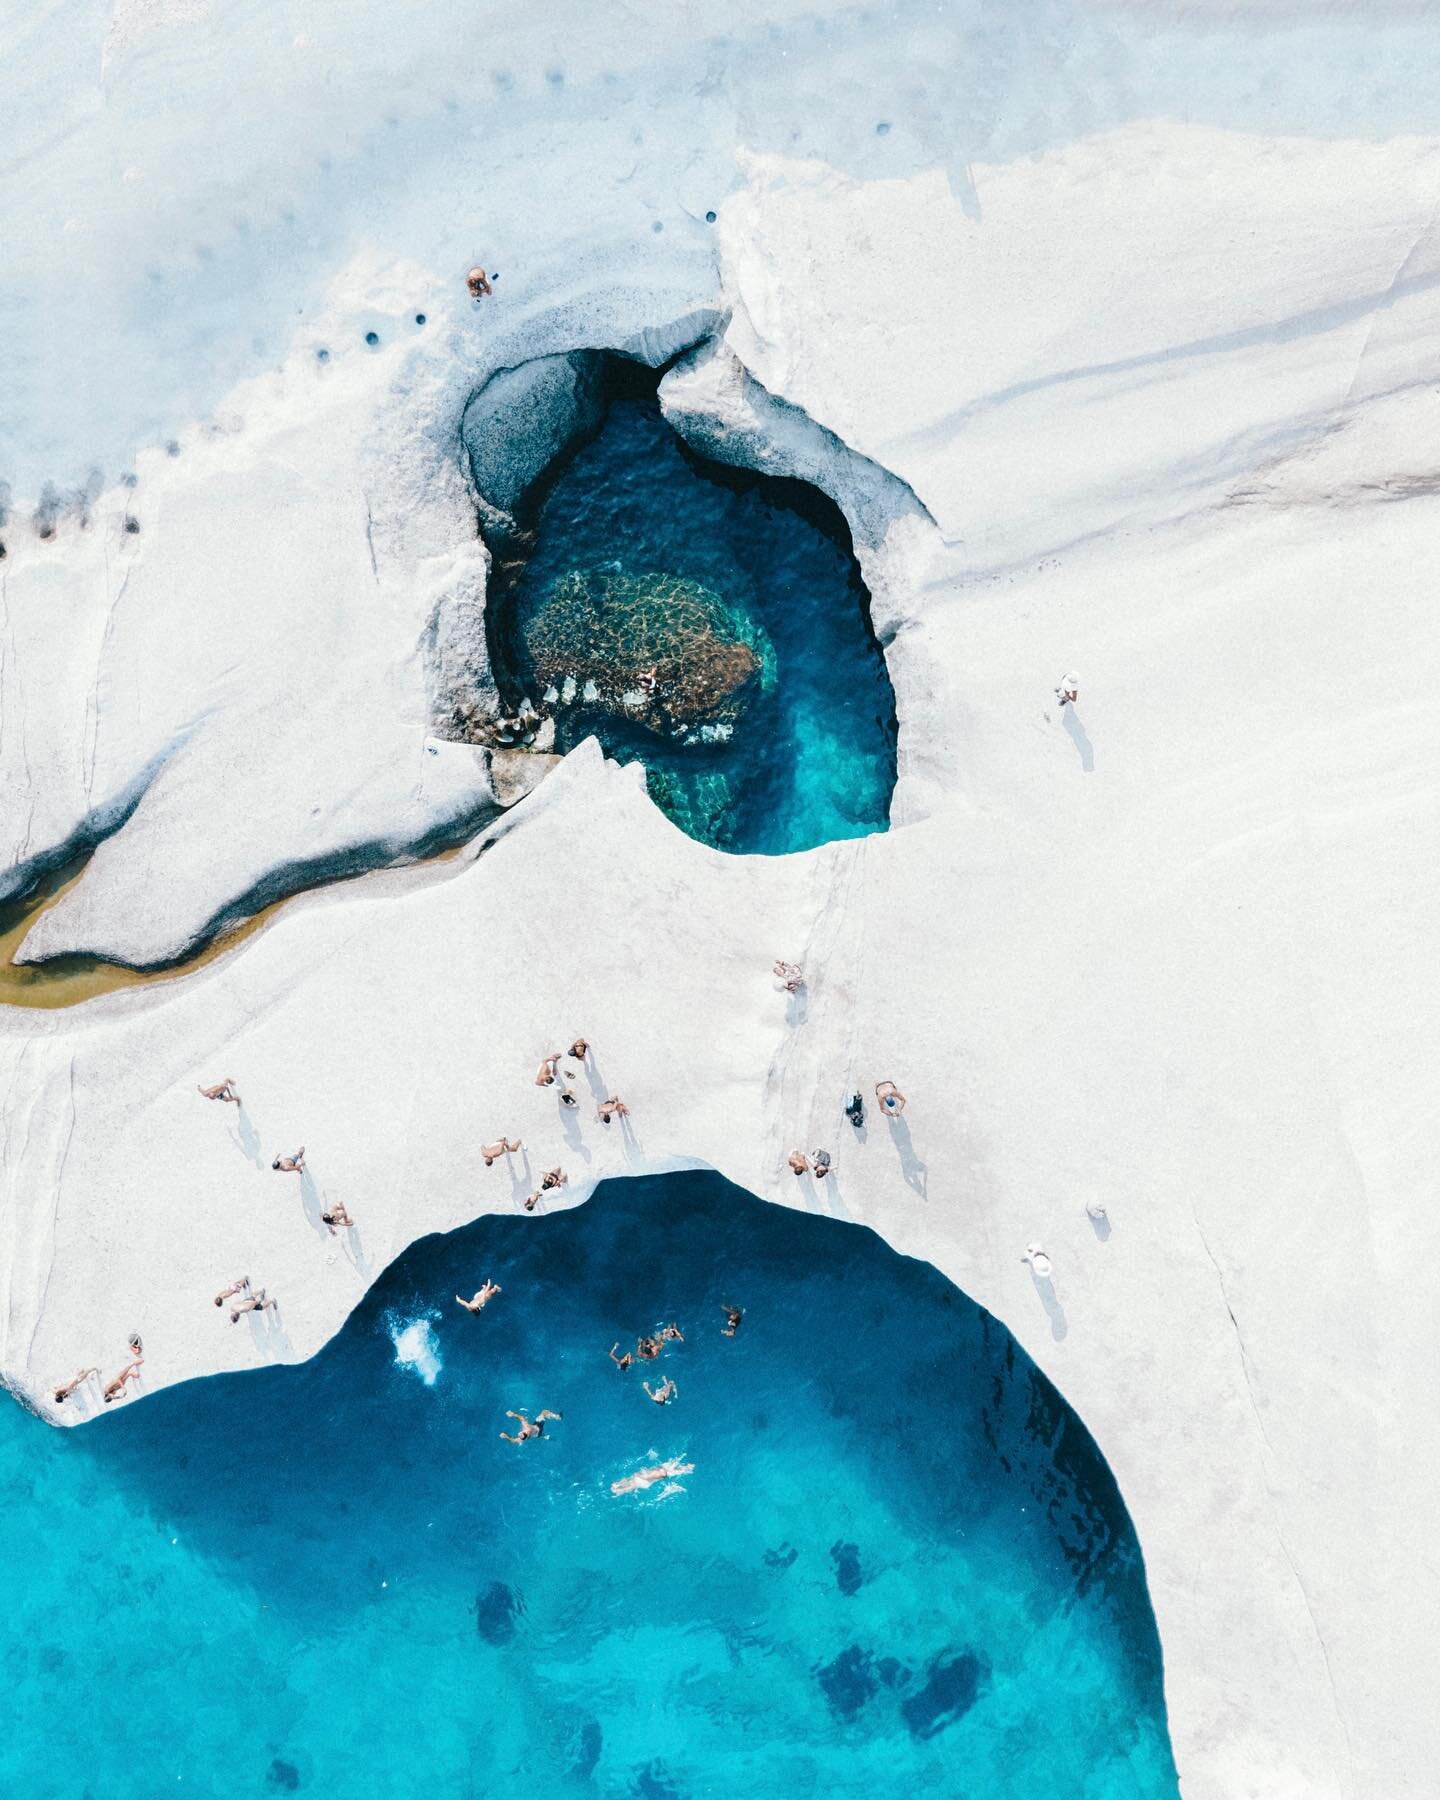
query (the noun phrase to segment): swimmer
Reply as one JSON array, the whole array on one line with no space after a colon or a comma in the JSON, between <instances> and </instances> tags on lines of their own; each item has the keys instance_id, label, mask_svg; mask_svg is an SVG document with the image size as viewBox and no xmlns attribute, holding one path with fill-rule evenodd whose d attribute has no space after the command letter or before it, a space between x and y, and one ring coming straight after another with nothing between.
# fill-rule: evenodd
<instances>
[{"instance_id":1,"label":"swimmer","mask_svg":"<svg viewBox=\"0 0 1440 1800\"><path fill-rule=\"evenodd\" d=\"M57 1404L64 1403L92 1376L98 1376L100 1372L98 1367L91 1367L77 1372L70 1382L54 1389L54 1399Z\"/></svg>"},{"instance_id":2,"label":"swimmer","mask_svg":"<svg viewBox=\"0 0 1440 1800\"><path fill-rule=\"evenodd\" d=\"M897 1116L905 1109L907 1101L893 1081L886 1080L877 1084L875 1091L882 1110L889 1116Z\"/></svg>"},{"instance_id":3,"label":"swimmer","mask_svg":"<svg viewBox=\"0 0 1440 1800\"><path fill-rule=\"evenodd\" d=\"M247 1295L230 1313L230 1323L235 1324L242 1314L255 1311L261 1311L277 1308L277 1303L275 1299L268 1296L263 1288L256 1293Z\"/></svg>"},{"instance_id":4,"label":"swimmer","mask_svg":"<svg viewBox=\"0 0 1440 1800\"><path fill-rule=\"evenodd\" d=\"M773 965L773 973L782 983L787 992L795 995L804 984L803 971L798 965L778 958Z\"/></svg>"},{"instance_id":5,"label":"swimmer","mask_svg":"<svg viewBox=\"0 0 1440 1800\"><path fill-rule=\"evenodd\" d=\"M644 1389L653 1402L659 1405L667 1404L674 1398L678 1396L678 1386L668 1375L658 1388L652 1388L648 1382L641 1382Z\"/></svg>"},{"instance_id":6,"label":"swimmer","mask_svg":"<svg viewBox=\"0 0 1440 1800\"><path fill-rule=\"evenodd\" d=\"M1052 1273L1052 1264L1048 1255L1039 1243L1031 1243L1021 1259L1022 1263L1029 1263L1036 1278L1042 1281L1048 1280Z\"/></svg>"},{"instance_id":7,"label":"swimmer","mask_svg":"<svg viewBox=\"0 0 1440 1800\"><path fill-rule=\"evenodd\" d=\"M103 1388L103 1399L106 1404L111 1403L122 1394L127 1383L132 1380L138 1381L143 1359L136 1358Z\"/></svg>"},{"instance_id":8,"label":"swimmer","mask_svg":"<svg viewBox=\"0 0 1440 1800\"><path fill-rule=\"evenodd\" d=\"M727 1303L722 1303L722 1309L726 1315L726 1324L722 1329L722 1334L732 1338L736 1336L743 1317L743 1309Z\"/></svg>"},{"instance_id":9,"label":"swimmer","mask_svg":"<svg viewBox=\"0 0 1440 1800\"><path fill-rule=\"evenodd\" d=\"M802 1151L797 1148L792 1151L787 1159L788 1165L792 1172L797 1178L808 1172L810 1168L809 1160Z\"/></svg>"},{"instance_id":10,"label":"swimmer","mask_svg":"<svg viewBox=\"0 0 1440 1800\"><path fill-rule=\"evenodd\" d=\"M602 1123L608 1125L614 1117L624 1117L629 1115L631 1109L617 1096L612 1095L597 1105L597 1116Z\"/></svg>"},{"instance_id":11,"label":"swimmer","mask_svg":"<svg viewBox=\"0 0 1440 1800\"><path fill-rule=\"evenodd\" d=\"M618 1496L627 1493L647 1489L657 1481L676 1478L694 1472L694 1464L683 1463L677 1458L672 1458L656 1466L644 1468L611 1484L611 1493Z\"/></svg>"},{"instance_id":12,"label":"swimmer","mask_svg":"<svg viewBox=\"0 0 1440 1800\"><path fill-rule=\"evenodd\" d=\"M499 1432L500 1437L513 1444L519 1444L542 1435L545 1421L561 1421L562 1414L547 1409L538 1412L534 1420L529 1419L524 1413L507 1410L506 1417L517 1420L520 1428L517 1434L511 1434L503 1431Z\"/></svg>"},{"instance_id":13,"label":"swimmer","mask_svg":"<svg viewBox=\"0 0 1440 1800\"><path fill-rule=\"evenodd\" d=\"M662 1341L684 1341L683 1334L676 1323L672 1323L661 1328L659 1335Z\"/></svg>"},{"instance_id":14,"label":"swimmer","mask_svg":"<svg viewBox=\"0 0 1440 1800\"><path fill-rule=\"evenodd\" d=\"M555 1085L556 1077L556 1069L562 1053L554 1053L543 1059L535 1079L535 1084L541 1086Z\"/></svg>"},{"instance_id":15,"label":"swimmer","mask_svg":"<svg viewBox=\"0 0 1440 1800\"><path fill-rule=\"evenodd\" d=\"M329 1209L321 1212L322 1222L328 1226L333 1235L338 1228L353 1229L355 1224L343 1202L336 1202L331 1205Z\"/></svg>"},{"instance_id":16,"label":"swimmer","mask_svg":"<svg viewBox=\"0 0 1440 1800\"><path fill-rule=\"evenodd\" d=\"M812 1154L813 1170L817 1180L823 1180L828 1176L831 1170L831 1157L829 1151L822 1149L818 1149Z\"/></svg>"},{"instance_id":17,"label":"swimmer","mask_svg":"<svg viewBox=\"0 0 1440 1800\"><path fill-rule=\"evenodd\" d=\"M491 1300L502 1292L501 1286L488 1279L469 1301L457 1294L455 1298L457 1304L472 1314L479 1314Z\"/></svg>"},{"instance_id":18,"label":"swimmer","mask_svg":"<svg viewBox=\"0 0 1440 1800\"><path fill-rule=\"evenodd\" d=\"M466 277L467 290L476 301L493 293L491 283L483 267L477 265L468 271Z\"/></svg>"},{"instance_id":19,"label":"swimmer","mask_svg":"<svg viewBox=\"0 0 1440 1800\"><path fill-rule=\"evenodd\" d=\"M609 1356L619 1371L623 1372L631 1366L634 1360L633 1354L628 1351L621 1356L616 1355L619 1341L610 1348Z\"/></svg>"},{"instance_id":20,"label":"swimmer","mask_svg":"<svg viewBox=\"0 0 1440 1800\"><path fill-rule=\"evenodd\" d=\"M225 1301L239 1294L248 1293L250 1288L250 1278L246 1276L237 1280L221 1291L215 1298L214 1304L218 1308L222 1307Z\"/></svg>"},{"instance_id":21,"label":"swimmer","mask_svg":"<svg viewBox=\"0 0 1440 1800\"><path fill-rule=\"evenodd\" d=\"M272 1163L272 1169L281 1172L304 1172L304 1146L302 1146L292 1155L278 1155Z\"/></svg>"},{"instance_id":22,"label":"swimmer","mask_svg":"<svg viewBox=\"0 0 1440 1800\"><path fill-rule=\"evenodd\" d=\"M653 1360L658 1357L663 1347L661 1337L650 1335L640 1337L637 1341L636 1355L643 1360Z\"/></svg>"},{"instance_id":23,"label":"swimmer","mask_svg":"<svg viewBox=\"0 0 1440 1800\"><path fill-rule=\"evenodd\" d=\"M240 1104L240 1097L232 1078L227 1078L220 1083L209 1087L199 1086L198 1090L206 1099Z\"/></svg>"},{"instance_id":24,"label":"swimmer","mask_svg":"<svg viewBox=\"0 0 1440 1800\"><path fill-rule=\"evenodd\" d=\"M558 1167L542 1174L541 1191L562 1187L568 1183L568 1176L562 1168Z\"/></svg>"},{"instance_id":25,"label":"swimmer","mask_svg":"<svg viewBox=\"0 0 1440 1800\"><path fill-rule=\"evenodd\" d=\"M503 1137L492 1144L482 1145L480 1152L486 1168L491 1167L499 1157L519 1152L523 1148L521 1140L510 1141Z\"/></svg>"},{"instance_id":26,"label":"swimmer","mask_svg":"<svg viewBox=\"0 0 1440 1800\"><path fill-rule=\"evenodd\" d=\"M579 1037L571 1045L568 1054L577 1061L583 1063L588 1053L588 1043L585 1038Z\"/></svg>"}]
</instances>

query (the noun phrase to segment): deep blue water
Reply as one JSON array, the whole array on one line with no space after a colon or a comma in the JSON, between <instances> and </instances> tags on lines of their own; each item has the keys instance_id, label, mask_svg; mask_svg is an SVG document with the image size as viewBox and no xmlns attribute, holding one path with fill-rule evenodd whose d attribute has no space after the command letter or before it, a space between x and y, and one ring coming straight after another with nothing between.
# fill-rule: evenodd
<instances>
[{"instance_id":1,"label":"deep blue water","mask_svg":"<svg viewBox=\"0 0 1440 1800\"><path fill-rule=\"evenodd\" d=\"M0 1410L7 1724L0 1736L0 1792L113 1800L160 1795L489 1796L970 1796L977 1800L1175 1800L1155 1632L1134 1535L1107 1469L1080 1423L1001 1327L928 1267L897 1257L867 1230L766 1206L711 1175L609 1183L582 1209L546 1217L494 1218L416 1246L383 1277L337 1339L310 1364L187 1384L70 1433L53 1432L11 1405ZM686 1332L657 1365L617 1373L606 1349L673 1317ZM694 1463L681 1489L614 1498L613 1479L669 1454ZM497 1437L507 1407L563 1412L540 1441L515 1447ZM452 1304L489 1274L505 1290L478 1319ZM679 1399L657 1408L639 1386L656 1369L678 1381ZM738 1337L722 1337L722 1299L747 1308Z\"/></svg>"},{"instance_id":2,"label":"deep blue water","mask_svg":"<svg viewBox=\"0 0 1440 1800\"><path fill-rule=\"evenodd\" d=\"M767 644L765 663L727 740L685 742L644 727L645 708L626 716L577 701L553 705L562 750L592 732L620 760L645 762L652 797L690 834L731 852L784 853L885 828L897 768L894 692L869 621L868 599L839 510L808 486L718 466L693 455L660 416L654 373L614 360L609 408L599 433L558 465L534 512L535 547L517 581L499 580L491 598L502 623L491 637L499 669L515 668L512 697L533 690L523 651L526 628L566 579L644 581L657 575L697 584L724 603L742 632Z\"/></svg>"}]
</instances>

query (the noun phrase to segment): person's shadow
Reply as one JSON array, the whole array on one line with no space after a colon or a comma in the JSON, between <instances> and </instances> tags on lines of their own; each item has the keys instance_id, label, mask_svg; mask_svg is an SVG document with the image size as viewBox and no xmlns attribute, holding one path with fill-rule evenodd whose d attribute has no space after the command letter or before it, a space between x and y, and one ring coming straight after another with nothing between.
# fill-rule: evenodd
<instances>
[{"instance_id":1,"label":"person's shadow","mask_svg":"<svg viewBox=\"0 0 1440 1800\"><path fill-rule=\"evenodd\" d=\"M1096 1237L1102 1243L1108 1241L1111 1235L1112 1227L1108 1215L1102 1211L1098 1215L1087 1208L1087 1214Z\"/></svg>"},{"instance_id":2,"label":"person's shadow","mask_svg":"<svg viewBox=\"0 0 1440 1800\"><path fill-rule=\"evenodd\" d=\"M519 1153L521 1157L520 1170L518 1176L512 1156L506 1158L512 1189L512 1201L518 1204L533 1190L534 1184L530 1161L529 1149L524 1149Z\"/></svg>"},{"instance_id":3,"label":"person's shadow","mask_svg":"<svg viewBox=\"0 0 1440 1800\"><path fill-rule=\"evenodd\" d=\"M888 1118L892 1139L896 1146L905 1180L909 1186L923 1198L928 1198L928 1164L915 1153L908 1125L901 1115L895 1114Z\"/></svg>"},{"instance_id":4,"label":"person's shadow","mask_svg":"<svg viewBox=\"0 0 1440 1800\"><path fill-rule=\"evenodd\" d=\"M1067 1334L1068 1326L1064 1312L1050 1276L1039 1276L1032 1264L1027 1264L1033 1284L1049 1318L1053 1337L1056 1342L1063 1340Z\"/></svg>"},{"instance_id":5,"label":"person's shadow","mask_svg":"<svg viewBox=\"0 0 1440 1800\"><path fill-rule=\"evenodd\" d=\"M562 1104L560 1108L562 1116L562 1128L566 1143L573 1152L579 1155L582 1160L588 1163L591 1159L591 1153L583 1142L580 1127L578 1106L566 1106Z\"/></svg>"},{"instance_id":6,"label":"person's shadow","mask_svg":"<svg viewBox=\"0 0 1440 1800\"><path fill-rule=\"evenodd\" d=\"M243 1153L256 1167L264 1168L264 1161L260 1138L242 1100L237 1106L236 1114L237 1124L236 1140Z\"/></svg>"},{"instance_id":7,"label":"person's shadow","mask_svg":"<svg viewBox=\"0 0 1440 1800\"><path fill-rule=\"evenodd\" d=\"M307 1163L300 1173L300 1183L302 1204L307 1220L316 1231L323 1236L329 1233L321 1217L323 1206L320 1192Z\"/></svg>"},{"instance_id":8,"label":"person's shadow","mask_svg":"<svg viewBox=\"0 0 1440 1800\"><path fill-rule=\"evenodd\" d=\"M1062 708L1062 722L1066 731L1075 744L1081 759L1082 771L1093 772L1095 764L1093 747L1083 726L1078 718L1074 703L1070 703Z\"/></svg>"},{"instance_id":9,"label":"person's shadow","mask_svg":"<svg viewBox=\"0 0 1440 1800\"><path fill-rule=\"evenodd\" d=\"M804 1022L808 1008L808 987L803 983L796 991L787 995L786 1023L794 1029Z\"/></svg>"},{"instance_id":10,"label":"person's shadow","mask_svg":"<svg viewBox=\"0 0 1440 1800\"><path fill-rule=\"evenodd\" d=\"M272 1307L250 1311L245 1315L257 1352L268 1358L290 1358L291 1347L286 1330L280 1317L279 1301Z\"/></svg>"}]
</instances>

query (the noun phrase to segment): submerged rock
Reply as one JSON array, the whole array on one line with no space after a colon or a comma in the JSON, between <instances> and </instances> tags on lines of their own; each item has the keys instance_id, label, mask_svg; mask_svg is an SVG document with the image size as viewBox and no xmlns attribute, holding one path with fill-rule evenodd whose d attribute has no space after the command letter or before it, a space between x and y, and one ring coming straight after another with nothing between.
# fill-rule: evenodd
<instances>
[{"instance_id":1,"label":"submerged rock","mask_svg":"<svg viewBox=\"0 0 1440 1800\"><path fill-rule=\"evenodd\" d=\"M566 573L525 626L524 638L537 689L558 694L561 705L580 703L626 717L661 734L683 734L701 727L732 726L753 696L774 687L777 660L769 637L756 621L698 582L663 573L630 574L610 567Z\"/></svg>"}]
</instances>

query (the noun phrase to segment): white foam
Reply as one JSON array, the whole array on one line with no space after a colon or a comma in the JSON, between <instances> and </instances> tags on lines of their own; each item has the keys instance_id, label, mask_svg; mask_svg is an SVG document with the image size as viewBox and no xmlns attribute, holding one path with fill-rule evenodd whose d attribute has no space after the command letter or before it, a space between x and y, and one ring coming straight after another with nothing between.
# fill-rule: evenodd
<instances>
[{"instance_id":1,"label":"white foam","mask_svg":"<svg viewBox=\"0 0 1440 1800\"><path fill-rule=\"evenodd\" d=\"M402 1325L397 1321L390 1326L390 1336L395 1348L395 1361L399 1366L413 1370L429 1388L434 1385L443 1367L438 1341L432 1322L427 1316Z\"/></svg>"}]
</instances>

